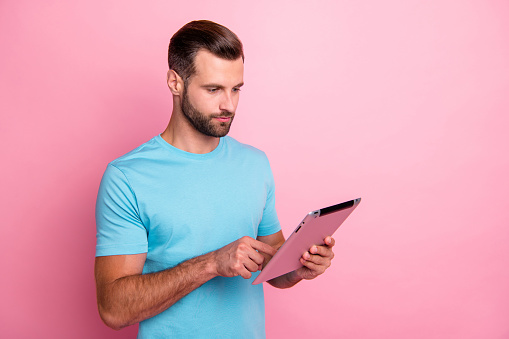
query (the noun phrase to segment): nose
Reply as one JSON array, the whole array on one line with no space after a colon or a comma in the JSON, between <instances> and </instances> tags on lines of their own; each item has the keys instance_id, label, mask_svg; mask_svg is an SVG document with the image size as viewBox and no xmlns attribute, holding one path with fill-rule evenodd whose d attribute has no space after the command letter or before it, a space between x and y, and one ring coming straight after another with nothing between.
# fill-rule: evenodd
<instances>
[{"instance_id":1,"label":"nose","mask_svg":"<svg viewBox=\"0 0 509 339\"><path fill-rule=\"evenodd\" d=\"M225 91L221 99L220 105L219 108L221 111L235 112L236 107L235 103L235 99L231 92Z\"/></svg>"}]
</instances>

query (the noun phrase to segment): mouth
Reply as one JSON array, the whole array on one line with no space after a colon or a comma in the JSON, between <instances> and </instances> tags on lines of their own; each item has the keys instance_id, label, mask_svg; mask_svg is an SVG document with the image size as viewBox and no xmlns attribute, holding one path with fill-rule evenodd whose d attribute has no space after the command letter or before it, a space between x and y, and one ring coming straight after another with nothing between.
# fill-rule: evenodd
<instances>
[{"instance_id":1,"label":"mouth","mask_svg":"<svg viewBox=\"0 0 509 339\"><path fill-rule=\"evenodd\" d=\"M227 122L231 121L231 120L233 116L231 115L227 116L217 116L213 118L220 122Z\"/></svg>"},{"instance_id":2,"label":"mouth","mask_svg":"<svg viewBox=\"0 0 509 339\"><path fill-rule=\"evenodd\" d=\"M231 117L217 117L216 119L221 122L229 122L231 119Z\"/></svg>"}]
</instances>

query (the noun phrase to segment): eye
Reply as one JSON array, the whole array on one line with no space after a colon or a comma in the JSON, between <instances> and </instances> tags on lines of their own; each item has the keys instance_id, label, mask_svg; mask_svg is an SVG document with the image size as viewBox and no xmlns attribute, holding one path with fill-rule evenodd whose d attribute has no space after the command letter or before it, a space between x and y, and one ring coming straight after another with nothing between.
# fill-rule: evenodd
<instances>
[{"instance_id":1,"label":"eye","mask_svg":"<svg viewBox=\"0 0 509 339\"><path fill-rule=\"evenodd\" d=\"M233 88L232 91L236 93L241 91L241 89L239 88Z\"/></svg>"},{"instance_id":2,"label":"eye","mask_svg":"<svg viewBox=\"0 0 509 339\"><path fill-rule=\"evenodd\" d=\"M218 88L209 88L207 89L209 93L216 93L218 90Z\"/></svg>"}]
</instances>

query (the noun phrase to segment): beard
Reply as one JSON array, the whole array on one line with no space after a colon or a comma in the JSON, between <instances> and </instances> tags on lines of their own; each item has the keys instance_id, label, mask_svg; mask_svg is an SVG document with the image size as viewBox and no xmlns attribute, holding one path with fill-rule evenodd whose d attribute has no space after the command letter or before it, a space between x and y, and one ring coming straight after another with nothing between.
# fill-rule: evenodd
<instances>
[{"instance_id":1,"label":"beard","mask_svg":"<svg viewBox=\"0 0 509 339\"><path fill-rule=\"evenodd\" d=\"M208 116L196 109L189 101L186 88L184 88L182 99L181 109L184 115L194 128L202 134L213 137L223 137L228 134L235 114L229 111L225 111L219 114ZM219 122L214 120L218 117L232 117L228 122Z\"/></svg>"}]
</instances>

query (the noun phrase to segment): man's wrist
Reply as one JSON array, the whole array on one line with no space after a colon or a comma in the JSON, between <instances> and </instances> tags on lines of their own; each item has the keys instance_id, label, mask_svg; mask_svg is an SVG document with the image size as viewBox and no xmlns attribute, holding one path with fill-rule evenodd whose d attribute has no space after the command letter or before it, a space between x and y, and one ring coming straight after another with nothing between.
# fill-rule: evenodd
<instances>
[{"instance_id":1,"label":"man's wrist","mask_svg":"<svg viewBox=\"0 0 509 339\"><path fill-rule=\"evenodd\" d=\"M212 279L218 275L213 254L213 252L207 253L191 259L182 263L176 267L182 270L181 274L191 274L193 280L198 283L202 284Z\"/></svg>"},{"instance_id":2,"label":"man's wrist","mask_svg":"<svg viewBox=\"0 0 509 339\"><path fill-rule=\"evenodd\" d=\"M292 271L287 274L287 278L288 282L292 285L296 284L302 280L304 279L298 275L297 270L293 270L295 271Z\"/></svg>"},{"instance_id":3,"label":"man's wrist","mask_svg":"<svg viewBox=\"0 0 509 339\"><path fill-rule=\"evenodd\" d=\"M205 254L201 257L203 257L203 265L204 263L203 271L207 277L208 276L211 279L218 276L219 275L217 271L217 264L215 258L214 252L210 252L210 253Z\"/></svg>"},{"instance_id":4,"label":"man's wrist","mask_svg":"<svg viewBox=\"0 0 509 339\"><path fill-rule=\"evenodd\" d=\"M298 275L297 270L296 270L285 274L279 277L277 277L269 281L269 283L273 286L277 288L283 288L281 289L289 288L293 286L302 280L302 279L303 278Z\"/></svg>"}]
</instances>

